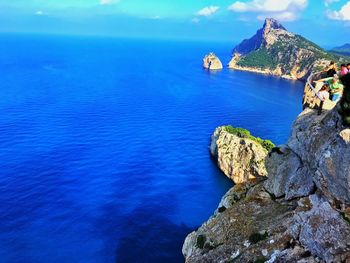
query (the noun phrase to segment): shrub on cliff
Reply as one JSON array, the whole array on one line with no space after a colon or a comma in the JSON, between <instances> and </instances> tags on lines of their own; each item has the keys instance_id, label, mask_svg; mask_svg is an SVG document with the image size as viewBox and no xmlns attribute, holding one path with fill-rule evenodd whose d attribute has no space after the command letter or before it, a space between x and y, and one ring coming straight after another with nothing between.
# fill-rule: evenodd
<instances>
[{"instance_id":1,"label":"shrub on cliff","mask_svg":"<svg viewBox=\"0 0 350 263\"><path fill-rule=\"evenodd\" d=\"M254 137L248 130L241 128L238 127L236 128L230 125L225 127L225 130L228 132L241 138L246 138L254 141L258 143L269 152L276 146L269 140L265 140L258 137Z\"/></svg>"},{"instance_id":2,"label":"shrub on cliff","mask_svg":"<svg viewBox=\"0 0 350 263\"><path fill-rule=\"evenodd\" d=\"M345 87L342 99L340 103L341 105L340 113L342 117L343 123L344 125L349 126L350 126L350 74L347 74L341 79Z\"/></svg>"}]
</instances>

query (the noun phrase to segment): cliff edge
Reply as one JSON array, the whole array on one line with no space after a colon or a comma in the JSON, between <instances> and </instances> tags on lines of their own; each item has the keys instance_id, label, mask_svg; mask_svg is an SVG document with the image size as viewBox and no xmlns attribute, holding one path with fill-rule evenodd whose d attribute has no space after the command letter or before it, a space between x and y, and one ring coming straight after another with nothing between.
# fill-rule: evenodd
<instances>
[{"instance_id":1,"label":"cliff edge","mask_svg":"<svg viewBox=\"0 0 350 263\"><path fill-rule=\"evenodd\" d=\"M265 168L269 179L264 179L264 173L252 180L234 186L223 198L213 216L196 231L188 235L183 246L183 253L186 258L186 262L282 262L350 262L350 129L343 126L342 117L338 114L339 106L319 116L314 110L307 109L301 113L293 125L292 134L287 144L273 149L265 158ZM244 151L243 146L238 146L239 151ZM214 138L218 133L218 129L214 134ZM248 144L244 145L249 148Z\"/></svg>"}]
</instances>

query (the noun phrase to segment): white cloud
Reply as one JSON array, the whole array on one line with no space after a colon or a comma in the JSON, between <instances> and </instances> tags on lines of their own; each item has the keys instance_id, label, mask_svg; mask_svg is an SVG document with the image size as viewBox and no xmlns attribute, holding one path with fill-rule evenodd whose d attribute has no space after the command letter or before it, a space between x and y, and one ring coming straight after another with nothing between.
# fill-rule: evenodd
<instances>
[{"instance_id":1,"label":"white cloud","mask_svg":"<svg viewBox=\"0 0 350 263\"><path fill-rule=\"evenodd\" d=\"M338 11L333 11L329 10L327 13L328 18L335 20L350 21L350 1L349 1Z\"/></svg>"},{"instance_id":2,"label":"white cloud","mask_svg":"<svg viewBox=\"0 0 350 263\"><path fill-rule=\"evenodd\" d=\"M272 0L253 0L249 2L244 2L238 1L234 2L228 9L237 12L280 12L293 10L297 9L302 10L307 6L308 2L308 0L278 0L280 1Z\"/></svg>"},{"instance_id":3,"label":"white cloud","mask_svg":"<svg viewBox=\"0 0 350 263\"><path fill-rule=\"evenodd\" d=\"M324 0L324 3L326 7L327 7L333 3L341 1L339 0Z\"/></svg>"},{"instance_id":4,"label":"white cloud","mask_svg":"<svg viewBox=\"0 0 350 263\"><path fill-rule=\"evenodd\" d=\"M40 16L44 15L44 12L40 10L35 13L36 15Z\"/></svg>"},{"instance_id":5,"label":"white cloud","mask_svg":"<svg viewBox=\"0 0 350 263\"><path fill-rule=\"evenodd\" d=\"M258 14L258 19L261 19L263 17L272 17L279 20L284 21L292 21L298 18L298 14L306 8L308 4L308 0L277 0L279 1L273 0L252 0L248 2L237 1L233 3L233 4L229 6L229 10L236 12L242 13L249 12Z\"/></svg>"},{"instance_id":6,"label":"white cloud","mask_svg":"<svg viewBox=\"0 0 350 263\"><path fill-rule=\"evenodd\" d=\"M210 16L217 12L218 11L220 7L218 6L210 6L206 7L198 11L197 14L199 16Z\"/></svg>"},{"instance_id":7,"label":"white cloud","mask_svg":"<svg viewBox=\"0 0 350 263\"><path fill-rule=\"evenodd\" d=\"M288 12L274 13L276 14L266 15L260 15L259 14L258 19L263 21L264 19L265 21L266 17L272 17L277 20L282 21L294 21L298 18L296 14L292 12L290 12L286 11Z\"/></svg>"},{"instance_id":8,"label":"white cloud","mask_svg":"<svg viewBox=\"0 0 350 263\"><path fill-rule=\"evenodd\" d=\"M118 3L120 1L118 0L100 0L100 4L103 5L107 5L115 3Z\"/></svg>"}]
</instances>

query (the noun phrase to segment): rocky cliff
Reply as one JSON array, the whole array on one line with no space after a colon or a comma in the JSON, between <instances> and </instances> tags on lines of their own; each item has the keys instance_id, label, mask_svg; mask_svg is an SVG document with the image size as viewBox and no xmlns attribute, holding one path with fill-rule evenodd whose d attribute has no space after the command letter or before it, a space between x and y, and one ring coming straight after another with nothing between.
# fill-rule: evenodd
<instances>
[{"instance_id":1,"label":"rocky cliff","mask_svg":"<svg viewBox=\"0 0 350 263\"><path fill-rule=\"evenodd\" d=\"M268 148L266 141L254 137L246 130L229 126L224 126L216 129L211 140L210 151L213 158L217 161L218 167L222 170L224 174L230 178L236 183L240 183L247 182L248 180L266 176L267 174L264 163L264 161L268 153ZM272 142L270 147L273 147Z\"/></svg>"},{"instance_id":2,"label":"rocky cliff","mask_svg":"<svg viewBox=\"0 0 350 263\"><path fill-rule=\"evenodd\" d=\"M305 79L311 71L318 71L326 66L331 60L338 61L342 59L338 56L327 52L320 47L308 40L300 36L287 31L279 22L273 19L266 19L264 26L251 38L244 41L234 48L232 58L229 64L229 68L234 69L250 71L261 73L274 75L292 79Z\"/></svg>"},{"instance_id":3,"label":"rocky cliff","mask_svg":"<svg viewBox=\"0 0 350 263\"><path fill-rule=\"evenodd\" d=\"M212 52L211 52L203 58L203 67L210 70L218 70L223 69L223 66L219 58Z\"/></svg>"},{"instance_id":4,"label":"rocky cliff","mask_svg":"<svg viewBox=\"0 0 350 263\"><path fill-rule=\"evenodd\" d=\"M235 186L224 196L213 216L196 231L190 234L186 239L183 246L183 253L187 262L284 262L350 262L350 130L344 126L338 107L321 115L309 109L302 112L293 125L292 134L287 144L274 149L265 157L265 168L269 179L264 179L264 172L255 179ZM233 139L224 139L227 134L219 135L223 132L217 129L213 135L214 139L235 143ZM249 144L243 144L236 147L237 151L245 151ZM227 147L232 152L234 148Z\"/></svg>"}]
</instances>

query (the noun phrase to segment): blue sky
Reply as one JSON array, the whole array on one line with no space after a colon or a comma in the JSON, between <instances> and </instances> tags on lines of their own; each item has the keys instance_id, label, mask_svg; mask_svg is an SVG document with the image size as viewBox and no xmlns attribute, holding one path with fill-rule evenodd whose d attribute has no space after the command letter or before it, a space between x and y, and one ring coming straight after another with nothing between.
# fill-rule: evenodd
<instances>
[{"instance_id":1,"label":"blue sky","mask_svg":"<svg viewBox=\"0 0 350 263\"><path fill-rule=\"evenodd\" d=\"M326 46L339 45L350 41L350 0L206 0L0 0L0 32L12 32L96 35L108 35L126 37L147 37L203 39L208 40L226 40L237 42L253 34L262 24L265 17L273 17L278 19L291 31L301 34L322 45Z\"/></svg>"}]
</instances>

